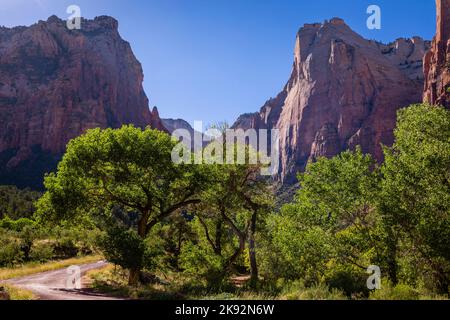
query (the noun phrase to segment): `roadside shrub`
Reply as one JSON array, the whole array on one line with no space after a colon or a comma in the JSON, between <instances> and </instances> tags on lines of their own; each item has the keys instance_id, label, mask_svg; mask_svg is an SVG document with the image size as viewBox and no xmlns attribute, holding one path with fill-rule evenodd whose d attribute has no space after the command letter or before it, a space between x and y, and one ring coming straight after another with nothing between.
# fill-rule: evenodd
<instances>
[{"instance_id":1,"label":"roadside shrub","mask_svg":"<svg viewBox=\"0 0 450 320\"><path fill-rule=\"evenodd\" d=\"M20 243L16 240L11 240L8 242L4 242L0 241L0 267L10 267L23 261L23 253L21 249Z\"/></svg>"},{"instance_id":2,"label":"roadside shrub","mask_svg":"<svg viewBox=\"0 0 450 320\"><path fill-rule=\"evenodd\" d=\"M64 249L67 251L65 255L69 255L72 257L78 255L88 255L93 253L97 249L96 247L98 240L103 234L98 229L92 228L92 229L79 226L58 226L51 231L51 237L63 240L57 240L57 242L65 242L64 248L58 248L60 249ZM75 254L75 248L77 252ZM55 255L57 253L55 249ZM62 253L64 256L64 252Z\"/></svg>"},{"instance_id":3,"label":"roadside shrub","mask_svg":"<svg viewBox=\"0 0 450 320\"><path fill-rule=\"evenodd\" d=\"M9 285L4 285L0 286L0 300L22 300L20 301L27 300L35 300L36 298L32 292L28 290L16 287Z\"/></svg>"},{"instance_id":4,"label":"roadside shrub","mask_svg":"<svg viewBox=\"0 0 450 320\"><path fill-rule=\"evenodd\" d=\"M65 259L74 257L78 255L78 248L72 239L68 238L63 238L56 241L53 246L54 256L54 258L59 259Z\"/></svg>"},{"instance_id":5,"label":"roadside shrub","mask_svg":"<svg viewBox=\"0 0 450 320\"><path fill-rule=\"evenodd\" d=\"M33 245L35 241L38 237L39 236L39 232L38 231L34 225L24 224L23 228L18 232L18 236L20 239L20 244L21 250L23 253L24 261L29 261L31 260L30 255L30 253L33 247Z\"/></svg>"},{"instance_id":6,"label":"roadside shrub","mask_svg":"<svg viewBox=\"0 0 450 320\"><path fill-rule=\"evenodd\" d=\"M52 259L54 255L54 252L52 244L47 242L42 242L44 243L38 243L33 246L30 252L30 259L31 261L42 262L46 262Z\"/></svg>"}]
</instances>

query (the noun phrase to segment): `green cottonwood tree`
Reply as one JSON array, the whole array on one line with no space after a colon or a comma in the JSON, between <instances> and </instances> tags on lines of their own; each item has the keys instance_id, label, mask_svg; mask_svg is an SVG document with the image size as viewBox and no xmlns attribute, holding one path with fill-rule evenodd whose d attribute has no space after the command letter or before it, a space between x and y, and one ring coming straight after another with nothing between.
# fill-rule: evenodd
<instances>
[{"instance_id":1,"label":"green cottonwood tree","mask_svg":"<svg viewBox=\"0 0 450 320\"><path fill-rule=\"evenodd\" d=\"M328 266L332 263L347 266L362 274L370 263L369 254L374 244L372 228L376 222L375 196L377 192L378 174L374 168L375 164L370 155L364 155L359 148L356 152L346 151L331 159L321 158L316 162L308 164L305 172L298 175L300 187L293 203L284 205L281 209L280 215L269 217L267 222L268 226L269 242L266 249L267 254L275 253L267 258L269 267L272 273L281 277L296 279L301 278L310 284L320 281L327 271Z\"/></svg>"},{"instance_id":2,"label":"green cottonwood tree","mask_svg":"<svg viewBox=\"0 0 450 320\"><path fill-rule=\"evenodd\" d=\"M385 220L396 227L401 236L405 235L415 256L424 259L423 269L431 269L434 275L435 281L440 292L447 293L450 282L450 135L450 112L442 107L426 105L415 105L399 111L397 127L395 131L395 142L392 148L385 148L385 162L382 169L383 181L381 209Z\"/></svg>"},{"instance_id":3,"label":"green cottonwood tree","mask_svg":"<svg viewBox=\"0 0 450 320\"><path fill-rule=\"evenodd\" d=\"M211 168L215 171L215 182L202 193L202 203L195 206L196 218L194 222L198 235L196 248L188 247L183 253L183 265L189 271L201 277L206 277L210 285L220 285L227 275L232 271L232 267L244 252L248 243L251 277L251 284L255 285L258 278L255 237L257 230L257 223L261 216L269 212L273 203L272 196L272 191L266 179L260 175L262 165L258 163L252 164L248 163L212 164ZM247 160L253 155L256 159L257 154L251 147L236 143L231 145L236 155L240 152L245 155ZM200 267L200 261L208 261L208 268ZM226 157L226 152L231 152L229 144L221 156ZM217 145L221 143L216 141Z\"/></svg>"},{"instance_id":4,"label":"green cottonwood tree","mask_svg":"<svg viewBox=\"0 0 450 320\"><path fill-rule=\"evenodd\" d=\"M147 129L143 130L132 126L124 126L119 129L92 129L85 134L69 142L66 153L59 165L57 174L50 174L45 179L46 192L37 204L39 216L56 220L69 220L91 215L95 212L109 212L113 206L119 206L127 210L139 213L137 233L143 240L155 225L182 207L199 202L198 193L207 186L210 175L205 172L206 168L200 165L174 164L171 158L171 151L177 143L167 134L157 130ZM129 284L136 285L141 268L137 266L130 269Z\"/></svg>"}]
</instances>

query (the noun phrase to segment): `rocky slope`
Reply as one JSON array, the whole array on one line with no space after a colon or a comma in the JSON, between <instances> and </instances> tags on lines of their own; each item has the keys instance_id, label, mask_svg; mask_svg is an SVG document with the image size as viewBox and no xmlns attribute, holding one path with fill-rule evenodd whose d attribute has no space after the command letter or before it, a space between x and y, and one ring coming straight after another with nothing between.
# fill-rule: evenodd
<instances>
[{"instance_id":1,"label":"rocky slope","mask_svg":"<svg viewBox=\"0 0 450 320\"><path fill-rule=\"evenodd\" d=\"M176 129L183 129L190 133L190 138L180 140L193 151L199 150L205 146L209 142L201 140L203 138L198 139L198 141L194 138L196 132L199 136L203 133L193 130L195 129L186 121L182 119L162 119L162 124L171 135ZM209 137L205 136L204 138L205 140Z\"/></svg>"},{"instance_id":2,"label":"rocky slope","mask_svg":"<svg viewBox=\"0 0 450 320\"><path fill-rule=\"evenodd\" d=\"M432 48L427 54L424 59L425 86L424 93L424 101L433 104L439 104L450 108L450 0L436 0L437 12L437 30L435 38L433 39Z\"/></svg>"},{"instance_id":3,"label":"rocky slope","mask_svg":"<svg viewBox=\"0 0 450 320\"><path fill-rule=\"evenodd\" d=\"M412 39L400 39L387 45L364 39L348 27L342 19L335 18L322 24L306 24L298 33L295 47L293 68L291 76L284 88L276 97L266 102L259 113L242 115L232 127L246 129L251 128L280 129L280 158L279 179L284 183L294 183L296 171L303 169L309 160L313 160L321 156L331 157L346 149L360 145L363 151L374 155L379 160L383 159L381 144L390 145L393 141L393 130L396 120L396 112L399 108L421 101L424 78L422 70L422 59L431 44L417 37Z\"/></svg>"},{"instance_id":4,"label":"rocky slope","mask_svg":"<svg viewBox=\"0 0 450 320\"><path fill-rule=\"evenodd\" d=\"M90 128L99 127L116 127L131 123L141 127L151 125L156 128L163 129L157 110L150 112L147 97L142 87L143 77L142 67L135 57L128 42L124 41L119 34L117 20L104 16L82 21L81 30L68 30L65 22L52 15L47 21L42 21L29 27L0 28L0 184L13 183L22 186L35 186L40 184L44 172L53 169L58 159L64 151L68 141Z\"/></svg>"},{"instance_id":5,"label":"rocky slope","mask_svg":"<svg viewBox=\"0 0 450 320\"><path fill-rule=\"evenodd\" d=\"M183 129L188 131L192 135L194 134L194 130L192 126L186 121L182 119L162 119L162 123L165 128L171 133L178 129Z\"/></svg>"}]
</instances>

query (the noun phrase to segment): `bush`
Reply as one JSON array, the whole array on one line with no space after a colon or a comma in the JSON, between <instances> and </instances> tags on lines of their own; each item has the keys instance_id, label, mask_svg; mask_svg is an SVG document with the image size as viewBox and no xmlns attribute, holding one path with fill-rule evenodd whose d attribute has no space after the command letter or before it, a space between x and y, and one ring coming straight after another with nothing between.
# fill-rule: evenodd
<instances>
[{"instance_id":1,"label":"bush","mask_svg":"<svg viewBox=\"0 0 450 320\"><path fill-rule=\"evenodd\" d=\"M14 186L0 186L0 219L4 216L8 216L13 219L24 218L31 218L35 210L34 202L40 198L40 193L26 189L25 190L21 190Z\"/></svg>"},{"instance_id":2,"label":"bush","mask_svg":"<svg viewBox=\"0 0 450 320\"><path fill-rule=\"evenodd\" d=\"M72 239L68 238L64 238L59 240L57 240L55 244L54 242L53 248L54 254L54 258L59 259L64 259L71 258L77 256L79 251L78 248Z\"/></svg>"},{"instance_id":3,"label":"bush","mask_svg":"<svg viewBox=\"0 0 450 320\"><path fill-rule=\"evenodd\" d=\"M337 266L331 268L327 273L325 283L332 289L336 289L344 292L346 296L350 298L355 297L369 297L369 290L366 283L367 279L367 274L364 272L359 272L353 268L349 266Z\"/></svg>"},{"instance_id":4,"label":"bush","mask_svg":"<svg viewBox=\"0 0 450 320\"><path fill-rule=\"evenodd\" d=\"M294 281L286 285L280 296L281 299L290 300L345 300L347 299L344 293L336 289L330 289L327 285L323 284L314 285L310 287L305 287L303 281Z\"/></svg>"},{"instance_id":5,"label":"bush","mask_svg":"<svg viewBox=\"0 0 450 320\"><path fill-rule=\"evenodd\" d=\"M87 255L91 254L96 250L96 246L99 238L103 235L98 229L92 228L68 226L60 226L51 231L51 236L57 239L64 239L58 242L62 241L66 243L66 249L73 248L66 254L77 255ZM75 247L77 252L75 254Z\"/></svg>"},{"instance_id":6,"label":"bush","mask_svg":"<svg viewBox=\"0 0 450 320\"><path fill-rule=\"evenodd\" d=\"M3 228L9 230L21 232L20 231L27 227L34 228L36 224L34 221L27 218L21 218L17 220L13 220L8 217L3 218L5 219L0 220L0 228Z\"/></svg>"},{"instance_id":7,"label":"bush","mask_svg":"<svg viewBox=\"0 0 450 320\"><path fill-rule=\"evenodd\" d=\"M382 286L380 290L376 290L371 293L369 298L372 300L419 300L420 293L415 289L405 284L399 284L394 287L388 284Z\"/></svg>"},{"instance_id":8,"label":"bush","mask_svg":"<svg viewBox=\"0 0 450 320\"><path fill-rule=\"evenodd\" d=\"M52 244L45 242L43 243L39 243L34 245L31 250L30 253L30 259L31 261L42 262L46 262L52 259L54 255L54 252Z\"/></svg>"},{"instance_id":9,"label":"bush","mask_svg":"<svg viewBox=\"0 0 450 320\"><path fill-rule=\"evenodd\" d=\"M126 229L119 227L113 227L108 230L106 235L98 242L104 254L106 259L112 263L120 266L126 269L141 269L144 264L145 247L144 242L135 231Z\"/></svg>"},{"instance_id":10,"label":"bush","mask_svg":"<svg viewBox=\"0 0 450 320\"><path fill-rule=\"evenodd\" d=\"M266 245L260 251L258 257L261 264L261 273L265 278L270 279L283 278L292 280L301 279L305 280L305 285L312 285L320 281L326 270L326 263L332 256L333 248L330 234L321 228L315 226L305 230L303 223L294 213L290 212L291 208L286 206L282 210L280 215L274 215L268 218L268 240Z\"/></svg>"},{"instance_id":11,"label":"bush","mask_svg":"<svg viewBox=\"0 0 450 320\"><path fill-rule=\"evenodd\" d=\"M2 242L0 239L0 267L10 267L23 261L23 252L22 254L20 243L16 240L11 240L8 242Z\"/></svg>"},{"instance_id":12,"label":"bush","mask_svg":"<svg viewBox=\"0 0 450 320\"><path fill-rule=\"evenodd\" d=\"M229 280L225 271L224 273L224 258L221 257L213 253L210 247L204 247L192 242L188 242L183 245L180 257L180 263L185 274L195 279L196 284L202 283L206 285L207 289L216 292L230 288Z\"/></svg>"}]
</instances>

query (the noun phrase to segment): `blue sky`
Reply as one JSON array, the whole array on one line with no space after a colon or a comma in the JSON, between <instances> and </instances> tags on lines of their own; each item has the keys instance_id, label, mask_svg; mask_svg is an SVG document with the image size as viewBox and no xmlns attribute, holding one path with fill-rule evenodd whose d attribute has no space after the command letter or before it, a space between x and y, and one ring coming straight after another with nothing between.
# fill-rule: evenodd
<instances>
[{"instance_id":1,"label":"blue sky","mask_svg":"<svg viewBox=\"0 0 450 320\"><path fill-rule=\"evenodd\" d=\"M126 0L0 0L0 26L29 25L39 20L46 20L52 13L66 19L66 8L73 3L81 7L83 17L92 18L99 15L110 15L118 19L121 36L132 44L133 51L144 67L145 81L144 86L152 106L157 105L162 117L183 118L189 121L201 120L206 124L217 121L233 122L239 114L257 111L266 100L280 91L289 77L296 33L304 23L319 22L337 16L345 19L348 25L367 38L388 42L400 37L409 37L418 35L431 40L435 31L435 0L343 0L339 1L327 0ZM366 8L372 4L380 5L382 14L382 30L369 30L366 26Z\"/></svg>"}]
</instances>

